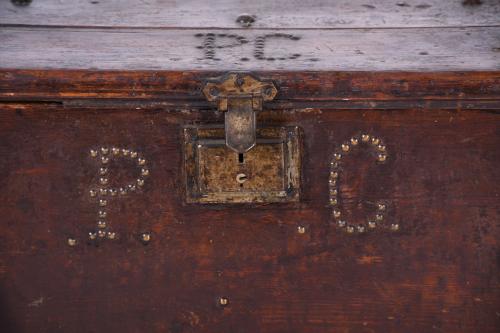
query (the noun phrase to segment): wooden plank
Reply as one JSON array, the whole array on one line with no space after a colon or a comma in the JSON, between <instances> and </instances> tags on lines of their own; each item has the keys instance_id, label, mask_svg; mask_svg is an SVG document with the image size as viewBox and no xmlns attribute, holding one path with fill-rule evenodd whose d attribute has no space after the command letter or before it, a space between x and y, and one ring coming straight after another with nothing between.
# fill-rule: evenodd
<instances>
[{"instance_id":1,"label":"wooden plank","mask_svg":"<svg viewBox=\"0 0 500 333\"><path fill-rule=\"evenodd\" d=\"M407 29L288 30L284 32L269 30L211 30L203 31L188 29L181 30L46 28L3 27L0 31L0 68L132 70L253 70L272 71L276 70L341 71L461 71L500 70L500 29L496 27Z\"/></svg>"},{"instance_id":2,"label":"wooden plank","mask_svg":"<svg viewBox=\"0 0 500 333\"><path fill-rule=\"evenodd\" d=\"M262 79L271 80L279 87L279 92L274 101L266 103L265 107L284 108L309 108L324 105L335 105L342 108L363 108L400 107L417 106L437 108L469 108L485 106L489 109L499 107L500 91L500 72L435 72L431 73L403 72L284 72L252 72ZM222 76L226 72L166 71L111 71L55 70L1 70L0 75L0 101L52 101L75 105L82 103L93 103L104 108L115 105L134 105L140 108L168 107L177 108L213 108L200 91L207 80Z\"/></svg>"},{"instance_id":3,"label":"wooden plank","mask_svg":"<svg viewBox=\"0 0 500 333\"><path fill-rule=\"evenodd\" d=\"M324 1L284 0L265 1L231 0L208 1L194 0L173 1L155 0L142 1L124 0L89 1L71 0L52 0L34 1L28 7L15 7L8 0L0 2L0 24L79 26L199 28L204 27L241 28L236 19L242 12L257 16L252 28L367 28L477 26L500 25L500 7L497 0L482 0L479 6L464 6L461 0L446 1L438 0L377 0Z\"/></svg>"},{"instance_id":4,"label":"wooden plank","mask_svg":"<svg viewBox=\"0 0 500 333\"><path fill-rule=\"evenodd\" d=\"M415 110L367 111L362 114L346 110L331 112L319 109L262 112L267 124L298 125L304 130L303 201L289 205L204 206L183 204L181 134L180 127L185 124L222 123L217 111L177 113L132 110L122 106L102 112L92 108L68 108L31 104L0 106L0 203L0 244L1 326L5 332L248 332L279 333L358 332L419 333L436 331L498 333L499 286L498 245L500 237L499 143L498 114L469 110L439 111ZM104 144L135 148L147 158L151 173L143 192L110 201L108 223L119 236L116 241L105 241L98 246L87 244L87 233L95 227L98 205L87 193L98 181L98 168L87 152ZM367 202L383 199L391 203L387 219L401 224L399 233L379 230L363 235L347 235L333 224L328 203L329 162L336 148L355 133L367 131L383 138L390 156L385 165L377 165L365 154L349 155L338 186L348 219L361 222L371 210ZM110 165L110 182L125 181L137 171L134 165ZM152 231L151 242L145 247L138 239L140 232ZM228 307L219 307L216 300L223 295L229 299ZM74 247L67 246L68 236L78 240ZM299 225L306 226L303 234L296 232Z\"/></svg>"}]
</instances>

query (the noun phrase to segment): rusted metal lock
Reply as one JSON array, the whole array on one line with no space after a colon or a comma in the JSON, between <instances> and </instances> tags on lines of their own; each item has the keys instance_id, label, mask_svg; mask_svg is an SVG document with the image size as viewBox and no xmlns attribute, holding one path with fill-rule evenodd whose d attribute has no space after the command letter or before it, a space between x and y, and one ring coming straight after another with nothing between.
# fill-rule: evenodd
<instances>
[{"instance_id":1,"label":"rusted metal lock","mask_svg":"<svg viewBox=\"0 0 500 333\"><path fill-rule=\"evenodd\" d=\"M272 100L278 92L273 82L263 82L248 74L230 73L222 78L209 81L202 89L207 99L217 104L219 111L225 112L225 125L190 127L184 128L184 162L187 202L212 203L290 202L299 200L301 159L300 129L295 126L263 128L257 128L256 113L262 109L262 102Z\"/></svg>"}]
</instances>

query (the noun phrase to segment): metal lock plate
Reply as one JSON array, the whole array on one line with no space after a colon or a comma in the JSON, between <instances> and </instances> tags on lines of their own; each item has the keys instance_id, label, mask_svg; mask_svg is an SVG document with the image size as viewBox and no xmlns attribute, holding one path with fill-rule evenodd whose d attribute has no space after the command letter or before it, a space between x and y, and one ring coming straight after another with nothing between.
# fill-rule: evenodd
<instances>
[{"instance_id":1,"label":"metal lock plate","mask_svg":"<svg viewBox=\"0 0 500 333\"><path fill-rule=\"evenodd\" d=\"M226 146L224 128L220 127L192 127L184 129L184 162L186 193L186 201L190 203L214 203L295 202L299 200L300 192L301 147L300 132L299 127L286 127L264 128L256 130L257 142L256 146L246 153L238 153Z\"/></svg>"},{"instance_id":2,"label":"metal lock plate","mask_svg":"<svg viewBox=\"0 0 500 333\"><path fill-rule=\"evenodd\" d=\"M256 143L256 112L261 111L263 102L273 100L277 94L277 89L273 82L261 80L247 73L229 73L221 77L209 80L204 86L202 90L207 100L216 104L219 111L225 112L225 135L226 145L238 153L245 153L254 147Z\"/></svg>"}]
</instances>

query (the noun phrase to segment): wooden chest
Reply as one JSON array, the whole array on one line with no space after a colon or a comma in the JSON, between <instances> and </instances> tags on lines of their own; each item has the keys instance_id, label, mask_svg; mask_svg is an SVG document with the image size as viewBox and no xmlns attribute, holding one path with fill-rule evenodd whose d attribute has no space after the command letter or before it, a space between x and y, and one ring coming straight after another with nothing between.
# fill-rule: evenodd
<instances>
[{"instance_id":1,"label":"wooden chest","mask_svg":"<svg viewBox=\"0 0 500 333\"><path fill-rule=\"evenodd\" d=\"M175 332L283 333L306 332L499 332L500 326L500 4L497 0L467 1L215 1L14 1L0 1L0 332Z\"/></svg>"}]
</instances>

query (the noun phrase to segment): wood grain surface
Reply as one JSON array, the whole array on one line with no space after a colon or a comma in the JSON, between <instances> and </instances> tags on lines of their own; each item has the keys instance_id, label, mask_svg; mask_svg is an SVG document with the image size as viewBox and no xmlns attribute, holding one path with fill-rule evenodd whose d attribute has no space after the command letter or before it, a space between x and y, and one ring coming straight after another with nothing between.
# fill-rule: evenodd
<instances>
[{"instance_id":1,"label":"wood grain surface","mask_svg":"<svg viewBox=\"0 0 500 333\"><path fill-rule=\"evenodd\" d=\"M0 1L0 295L0 332L337 333L421 333L436 332L497 333L500 329L500 31L500 3L496 0L468 1L409 0L401 1L294 1L34 0L27 6L15 6L9 1ZM257 114L258 127L299 126L302 150L300 202L249 204L197 204L186 202L183 163L183 127L222 125L225 116L204 98L201 89L208 80L231 71L247 71L278 86L278 95ZM387 153L386 163L376 163L374 153L358 147L343 155L337 187L342 214L352 225L364 224L378 201L387 204L381 225L370 232L347 234L332 217L329 179L332 159L345 143L365 133L380 138ZM107 160L106 182L119 189L143 173L130 153L136 151L148 169L144 184L122 196L92 196L103 181L98 157L100 148L122 148L123 156ZM107 229L116 233L114 240L92 241L102 207L106 207ZM245 28L235 21L243 12L254 16L255 22Z\"/></svg>"},{"instance_id":2,"label":"wood grain surface","mask_svg":"<svg viewBox=\"0 0 500 333\"><path fill-rule=\"evenodd\" d=\"M372 71L463 71L500 70L500 26L492 27L385 29L286 30L286 34L298 40L282 37L268 37L260 47L257 38L282 32L250 29L246 31L209 29L202 32L192 29L169 29L165 30L120 28L116 29L33 27L1 27L0 32L0 68L47 69L143 70L247 70ZM239 44L238 37L244 38L245 43ZM213 52L213 57L207 56L208 52ZM211 43L206 38L214 38ZM261 51L264 58L259 57Z\"/></svg>"},{"instance_id":3,"label":"wood grain surface","mask_svg":"<svg viewBox=\"0 0 500 333\"><path fill-rule=\"evenodd\" d=\"M481 0L481 5L473 6L463 5L463 1L459 0L442 1L438 0L407 0L403 1L389 0L310 1L288 0L260 1L226 0L214 0L210 1L190 0L177 1L171 0L100 0L92 1L70 0L34 0L28 7L16 7L9 1L0 1L0 23L12 25L31 25L109 27L149 27L172 28L242 28L235 20L241 14L255 15L256 19L251 28L351 28L442 27L487 26L498 25L500 12L497 0Z\"/></svg>"},{"instance_id":4,"label":"wood grain surface","mask_svg":"<svg viewBox=\"0 0 500 333\"><path fill-rule=\"evenodd\" d=\"M160 108L138 110L119 107L103 110L91 108L68 108L55 105L3 103L0 112L0 183L1 221L0 277L3 326L6 332L146 332L497 332L499 323L499 278L498 253L499 225L500 135L497 111L408 109L358 112L320 109L265 111L258 116L261 125L298 125L304 130L305 150L302 199L300 203L264 205L196 205L183 203L180 125L202 123L221 123L222 117L216 110L202 112L186 109L181 113L172 113ZM87 244L87 233L95 227L97 205L87 192L97 183L97 169L88 151L101 145L137 148L148 159L151 175L142 192L110 203L109 223L120 236L117 241L107 241L97 247ZM400 224L400 232L376 231L363 235L347 235L333 224L328 205L328 166L333 153L344 140L363 130L383 138L389 152L388 163L378 167L364 155L354 155L346 161L339 190L350 220L359 221L369 212L369 202L383 199L391 204L387 219ZM130 175L134 169L118 165L110 178ZM137 239L145 231L153 233L151 243L145 246ZM222 308L217 302L219 297L228 297L229 304ZM67 246L68 236L78 240L75 247ZM305 226L305 234L297 233L297 226Z\"/></svg>"}]
</instances>

